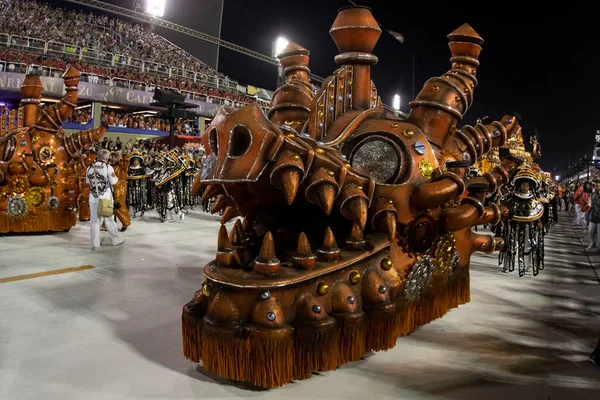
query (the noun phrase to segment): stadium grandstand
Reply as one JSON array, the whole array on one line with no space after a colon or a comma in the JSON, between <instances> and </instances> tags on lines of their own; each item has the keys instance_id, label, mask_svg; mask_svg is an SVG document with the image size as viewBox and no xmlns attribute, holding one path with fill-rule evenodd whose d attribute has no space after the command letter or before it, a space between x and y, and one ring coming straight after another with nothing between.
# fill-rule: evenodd
<instances>
[{"instance_id":1,"label":"stadium grandstand","mask_svg":"<svg viewBox=\"0 0 600 400\"><path fill-rule=\"evenodd\" d=\"M157 117L158 109L150 106L155 88L172 89L184 94L186 99L197 106L196 111L203 121L178 121L176 129L177 134L199 135L215 113L218 106L227 105L236 108L255 101L266 111L273 92L249 86L241 85L233 79L218 72L153 31L151 26L133 22L94 10L74 10L66 3L60 8L43 1L31 0L0 0L0 13L4 16L0 21L0 114L8 116L2 120L9 121L8 115L18 102L20 84L26 73L36 73L42 76L44 102L57 101L63 92L60 77L70 64L82 73L78 108L65 128L79 129L98 125L101 119L107 120L111 126L110 131L161 136L169 130L167 122Z\"/></svg>"}]
</instances>

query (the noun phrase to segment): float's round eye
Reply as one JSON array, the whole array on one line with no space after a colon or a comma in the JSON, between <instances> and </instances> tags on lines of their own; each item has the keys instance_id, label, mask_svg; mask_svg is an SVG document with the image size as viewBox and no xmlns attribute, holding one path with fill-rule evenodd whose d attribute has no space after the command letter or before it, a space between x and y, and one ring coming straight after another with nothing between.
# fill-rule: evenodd
<instances>
[{"instance_id":1,"label":"float's round eye","mask_svg":"<svg viewBox=\"0 0 600 400\"><path fill-rule=\"evenodd\" d=\"M368 139L358 144L351 157L351 162L352 168L358 172L371 176L379 183L387 183L397 176L402 164L401 151L395 143L386 138L380 137Z\"/></svg>"}]
</instances>

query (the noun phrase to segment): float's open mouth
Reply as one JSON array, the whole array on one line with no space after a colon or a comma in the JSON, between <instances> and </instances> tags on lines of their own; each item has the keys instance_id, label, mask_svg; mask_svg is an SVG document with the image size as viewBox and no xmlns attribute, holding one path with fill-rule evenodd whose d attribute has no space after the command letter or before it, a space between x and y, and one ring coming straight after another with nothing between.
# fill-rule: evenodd
<instances>
[{"instance_id":1,"label":"float's open mouth","mask_svg":"<svg viewBox=\"0 0 600 400\"><path fill-rule=\"evenodd\" d=\"M332 170L322 171L322 178L301 180L304 170L296 166L303 161L299 154L288 154L284 151L282 155L296 164L284 167L282 162L272 164L265 169L255 182L242 182L236 183L211 180L203 195L203 199L217 198L210 212L223 211L222 223L242 215L228 231L224 224L219 232L216 259L219 265L250 270L262 274L271 275L277 273L282 267L308 271L321 263L337 263L343 261L345 252L351 253L354 261L361 253L370 254L372 250L389 244L389 239L396 236L396 213L385 213L385 208L377 207L369 208L369 202L363 186L353 183L346 186L341 198L337 198L339 185L333 178L335 174ZM296 137L295 144L301 140Z\"/></svg>"}]
</instances>

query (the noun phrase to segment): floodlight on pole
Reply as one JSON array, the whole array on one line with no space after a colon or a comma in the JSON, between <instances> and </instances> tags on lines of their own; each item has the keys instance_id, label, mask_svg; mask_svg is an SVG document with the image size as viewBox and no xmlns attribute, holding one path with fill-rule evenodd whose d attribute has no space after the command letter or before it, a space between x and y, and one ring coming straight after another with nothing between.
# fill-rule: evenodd
<instances>
[{"instance_id":1,"label":"floodlight on pole","mask_svg":"<svg viewBox=\"0 0 600 400\"><path fill-rule=\"evenodd\" d=\"M146 5L146 12L154 17L159 17L159 18L164 16L164 13L166 0L147 0Z\"/></svg>"},{"instance_id":2,"label":"floodlight on pole","mask_svg":"<svg viewBox=\"0 0 600 400\"><path fill-rule=\"evenodd\" d=\"M400 110L401 100L400 96L399 94L395 94L393 98L392 106L396 111Z\"/></svg>"},{"instance_id":3,"label":"floodlight on pole","mask_svg":"<svg viewBox=\"0 0 600 400\"><path fill-rule=\"evenodd\" d=\"M284 37L278 37L276 41L275 42L273 53L274 53L273 56L276 57L280 54L289 43L289 41Z\"/></svg>"},{"instance_id":4,"label":"floodlight on pole","mask_svg":"<svg viewBox=\"0 0 600 400\"><path fill-rule=\"evenodd\" d=\"M560 176L558 175L555 176L555 181L559 182L558 181L560 180Z\"/></svg>"}]
</instances>

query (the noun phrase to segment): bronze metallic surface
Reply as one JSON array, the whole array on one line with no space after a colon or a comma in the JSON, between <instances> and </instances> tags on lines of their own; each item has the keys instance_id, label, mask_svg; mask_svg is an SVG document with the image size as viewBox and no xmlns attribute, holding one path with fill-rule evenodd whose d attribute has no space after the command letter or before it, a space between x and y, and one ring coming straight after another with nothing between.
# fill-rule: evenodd
<instances>
[{"instance_id":1,"label":"bronze metallic surface","mask_svg":"<svg viewBox=\"0 0 600 400\"><path fill-rule=\"evenodd\" d=\"M22 90L24 98L21 102L22 106L19 110L23 115L24 127L12 131L0 137L0 155L5 155L0 160L0 233L23 232L68 231L76 222L75 216L78 206L82 201L80 196L81 184L81 171L75 171L80 161L82 149L88 148L103 135L108 126L104 124L99 128L67 134L61 129L62 122L68 119L73 112L77 102L77 89L80 73L70 66L63 76L66 93L59 103L39 108L42 89L40 78L35 75L27 75L23 82ZM15 219L9 207L9 199L14 196L23 197L28 205L26 213Z\"/></svg>"},{"instance_id":2,"label":"bronze metallic surface","mask_svg":"<svg viewBox=\"0 0 600 400\"><path fill-rule=\"evenodd\" d=\"M206 179L205 198L225 195L244 218L243 228L234 235L241 246L218 246L216 259L205 266L206 288L184 307L182 321L185 356L220 376L269 388L307 377L315 370L329 370L358 359L367 351L390 349L398 338L443 315L452 308L469 301L469 260L474 251L490 252L503 247L504 239L475 234L471 229L476 224L508 217L505 207L484 204L486 190L501 188L522 160L511 158L467 186L466 171L490 150L505 143L507 136L520 129L519 120L508 113L498 121L457 128L457 124L472 104L482 39L467 23L450 34L451 70L426 82L412 105L407 121L384 111L370 72L377 59L372 53L381 32L368 7L350 7L340 10L330 32L341 54L335 57L338 67L315 94L307 90L308 51L291 42L280 57L288 81L276 91L272 109L267 117L253 104L236 111L224 106L202 137L207 152L216 157L216 167ZM235 129L250 133L243 152L232 143ZM448 161L463 163L457 168L445 168ZM227 231L219 235L219 243L226 243ZM228 261L237 253L242 265ZM377 150L389 155L382 163Z\"/></svg>"}]
</instances>

